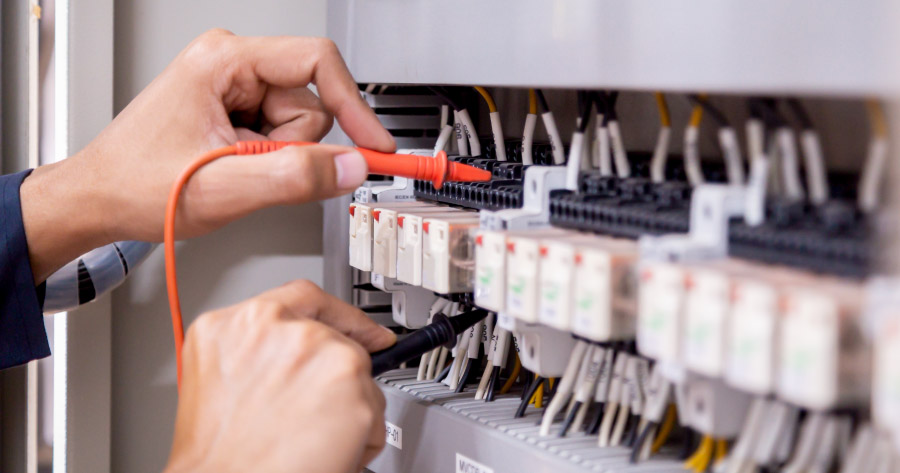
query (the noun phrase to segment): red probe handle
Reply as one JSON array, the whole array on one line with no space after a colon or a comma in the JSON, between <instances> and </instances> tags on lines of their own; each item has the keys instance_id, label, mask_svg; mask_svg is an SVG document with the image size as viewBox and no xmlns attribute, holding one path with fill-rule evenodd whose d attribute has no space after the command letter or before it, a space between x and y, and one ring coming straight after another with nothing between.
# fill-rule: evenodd
<instances>
[{"instance_id":1,"label":"red probe handle","mask_svg":"<svg viewBox=\"0 0 900 473\"><path fill-rule=\"evenodd\" d=\"M394 176L431 181L436 189L440 189L444 182L449 181L474 182L481 182L490 180L492 174L488 171L463 164L449 161L445 152L441 150L435 158L424 156L404 154L385 153L363 148L355 148L366 160L369 173L374 174ZM248 155L268 153L282 148L286 146L306 146L318 144L310 142L259 141L242 141L235 144L239 155Z\"/></svg>"}]
</instances>

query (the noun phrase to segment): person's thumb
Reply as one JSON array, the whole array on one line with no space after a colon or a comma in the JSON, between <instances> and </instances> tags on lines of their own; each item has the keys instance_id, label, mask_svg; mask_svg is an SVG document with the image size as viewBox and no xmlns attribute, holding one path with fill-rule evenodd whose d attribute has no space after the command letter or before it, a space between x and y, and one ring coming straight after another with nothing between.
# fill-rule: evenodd
<instances>
[{"instance_id":1,"label":"person's thumb","mask_svg":"<svg viewBox=\"0 0 900 473\"><path fill-rule=\"evenodd\" d=\"M272 204L296 204L329 198L349 192L361 185L366 178L368 171L366 162L362 155L352 148L326 145L289 146L275 152L259 156L257 165L264 169L269 178L268 187Z\"/></svg>"}]
</instances>

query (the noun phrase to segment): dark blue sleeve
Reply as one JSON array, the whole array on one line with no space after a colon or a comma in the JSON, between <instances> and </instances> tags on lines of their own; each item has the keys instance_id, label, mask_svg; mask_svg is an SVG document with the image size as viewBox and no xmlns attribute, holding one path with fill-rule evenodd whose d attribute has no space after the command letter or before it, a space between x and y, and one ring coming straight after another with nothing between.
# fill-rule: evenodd
<instances>
[{"instance_id":1,"label":"dark blue sleeve","mask_svg":"<svg viewBox=\"0 0 900 473\"><path fill-rule=\"evenodd\" d=\"M0 369L15 366L32 360L49 356L50 351L42 315L41 300L33 279L22 215L19 193L21 183L29 175L30 170L15 174L0 176Z\"/></svg>"}]
</instances>

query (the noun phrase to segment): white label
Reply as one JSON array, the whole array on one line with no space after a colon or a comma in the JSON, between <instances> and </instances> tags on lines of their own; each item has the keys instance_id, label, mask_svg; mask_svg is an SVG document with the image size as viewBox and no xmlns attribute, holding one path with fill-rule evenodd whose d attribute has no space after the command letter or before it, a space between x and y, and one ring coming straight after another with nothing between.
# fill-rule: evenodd
<instances>
[{"instance_id":1,"label":"white label","mask_svg":"<svg viewBox=\"0 0 900 473\"><path fill-rule=\"evenodd\" d=\"M577 334L594 340L603 341L610 339L611 311L611 280L610 271L611 267L609 254L604 252L584 250L581 254L581 263L576 266L573 284L573 331Z\"/></svg>"},{"instance_id":2,"label":"white label","mask_svg":"<svg viewBox=\"0 0 900 473\"><path fill-rule=\"evenodd\" d=\"M810 291L800 294L794 294L790 299L780 338L779 391L786 399L800 404L805 407L823 409L832 407L838 399L838 360L839 318L838 309L834 301L822 294Z\"/></svg>"},{"instance_id":3,"label":"white label","mask_svg":"<svg viewBox=\"0 0 900 473\"><path fill-rule=\"evenodd\" d=\"M753 282L746 282L736 287L730 322L726 372L727 380L734 386L761 394L768 394L774 388L774 379L773 375L775 338L776 334L777 293L771 286Z\"/></svg>"},{"instance_id":4,"label":"white label","mask_svg":"<svg viewBox=\"0 0 900 473\"><path fill-rule=\"evenodd\" d=\"M682 269L671 264L658 264L645 268L641 275L639 309L638 347L642 353L660 360L679 362L682 304L684 297L684 278Z\"/></svg>"},{"instance_id":5,"label":"white label","mask_svg":"<svg viewBox=\"0 0 900 473\"><path fill-rule=\"evenodd\" d=\"M456 453L456 473L494 473L494 470L459 453Z\"/></svg>"},{"instance_id":6,"label":"white label","mask_svg":"<svg viewBox=\"0 0 900 473\"><path fill-rule=\"evenodd\" d=\"M897 364L900 359L900 319L886 327L886 329L880 332L875 343L875 361L873 399L874 413L873 417L880 426L892 431L897 442L900 443L900 369L897 368Z\"/></svg>"},{"instance_id":7,"label":"white label","mask_svg":"<svg viewBox=\"0 0 900 473\"><path fill-rule=\"evenodd\" d=\"M693 286L688 293L685 310L684 352L686 365L703 374L716 377L721 375L724 362L724 344L727 312L729 304L729 282L727 276L713 271L696 271L692 276Z\"/></svg>"},{"instance_id":8,"label":"white label","mask_svg":"<svg viewBox=\"0 0 900 473\"><path fill-rule=\"evenodd\" d=\"M402 450L402 429L391 422L385 421L386 443L399 449Z\"/></svg>"}]
</instances>

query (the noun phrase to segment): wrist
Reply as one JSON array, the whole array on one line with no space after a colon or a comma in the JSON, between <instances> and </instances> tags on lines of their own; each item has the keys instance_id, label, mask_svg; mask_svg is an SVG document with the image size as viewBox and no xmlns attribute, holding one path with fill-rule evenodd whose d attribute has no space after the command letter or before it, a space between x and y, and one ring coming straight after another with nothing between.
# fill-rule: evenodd
<instances>
[{"instance_id":1,"label":"wrist","mask_svg":"<svg viewBox=\"0 0 900 473\"><path fill-rule=\"evenodd\" d=\"M24 180L20 189L20 197L23 221L35 283L42 282L59 268L86 252L112 242L111 210L97 176L90 176L83 172L85 167L77 155L67 160L37 168Z\"/></svg>"}]
</instances>

